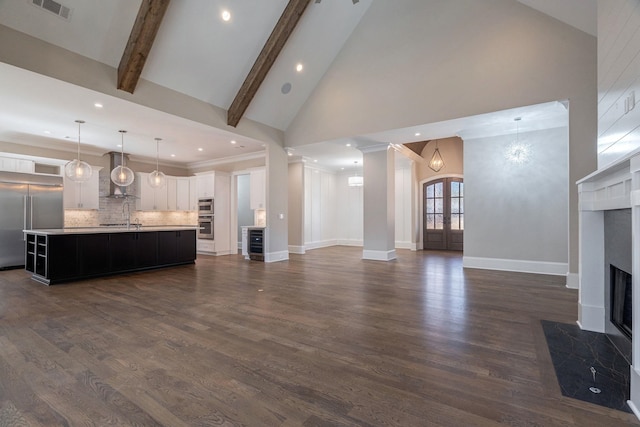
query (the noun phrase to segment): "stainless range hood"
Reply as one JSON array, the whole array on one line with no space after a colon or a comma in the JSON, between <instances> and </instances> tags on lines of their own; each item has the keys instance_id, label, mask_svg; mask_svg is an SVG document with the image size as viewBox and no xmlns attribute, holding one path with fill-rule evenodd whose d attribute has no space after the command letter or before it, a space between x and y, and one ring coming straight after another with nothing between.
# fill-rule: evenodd
<instances>
[{"instance_id":1,"label":"stainless range hood","mask_svg":"<svg viewBox=\"0 0 640 427\"><path fill-rule=\"evenodd\" d=\"M107 197L112 198L131 198L135 195L130 194L130 190L131 186L127 187L122 187L117 185L111 180L109 175L109 192ZM113 169L117 167L122 165L122 152L115 152L111 151L113 152L109 152L110 164L108 173L110 174ZM129 160L129 157L127 153L124 153L125 167Z\"/></svg>"}]
</instances>

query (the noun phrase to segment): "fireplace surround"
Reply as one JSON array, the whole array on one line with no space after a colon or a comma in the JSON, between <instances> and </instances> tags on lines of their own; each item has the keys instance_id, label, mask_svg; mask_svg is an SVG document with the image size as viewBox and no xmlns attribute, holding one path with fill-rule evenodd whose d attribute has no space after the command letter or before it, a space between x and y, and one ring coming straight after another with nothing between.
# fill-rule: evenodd
<instances>
[{"instance_id":1,"label":"fireplace surround","mask_svg":"<svg viewBox=\"0 0 640 427\"><path fill-rule=\"evenodd\" d=\"M630 338L618 329L611 320L612 316L612 306L611 265L630 274L632 287L638 290L640 275L640 149L602 168L578 181L579 201L579 285L578 324L581 329L606 334L621 353L630 359L630 396L628 404L638 418L640 418L640 335L637 333ZM639 320L640 292L631 292L631 314L634 324Z\"/></svg>"}]
</instances>

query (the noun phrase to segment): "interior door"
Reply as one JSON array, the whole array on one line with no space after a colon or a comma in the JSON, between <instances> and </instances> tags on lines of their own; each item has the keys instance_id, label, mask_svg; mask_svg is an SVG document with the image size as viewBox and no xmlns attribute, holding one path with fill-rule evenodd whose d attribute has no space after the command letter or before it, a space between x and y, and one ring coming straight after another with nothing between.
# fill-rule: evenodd
<instances>
[{"instance_id":1,"label":"interior door","mask_svg":"<svg viewBox=\"0 0 640 427\"><path fill-rule=\"evenodd\" d=\"M425 183L423 187L424 207L423 224L424 222L423 249L448 250L463 251L464 217L464 184L462 178L445 178Z\"/></svg>"}]
</instances>

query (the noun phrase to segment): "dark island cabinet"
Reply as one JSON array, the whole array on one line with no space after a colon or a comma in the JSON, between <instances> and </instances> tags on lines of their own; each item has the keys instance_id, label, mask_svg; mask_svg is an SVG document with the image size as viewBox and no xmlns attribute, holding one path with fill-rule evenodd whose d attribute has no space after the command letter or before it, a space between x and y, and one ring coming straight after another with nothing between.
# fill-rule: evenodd
<instances>
[{"instance_id":1,"label":"dark island cabinet","mask_svg":"<svg viewBox=\"0 0 640 427\"><path fill-rule=\"evenodd\" d=\"M140 231L104 233L32 234L27 232L27 244L25 269L32 273L33 278L42 283L51 284L100 276L185 264L194 263L196 258L196 231L191 229L185 230L157 231Z\"/></svg>"},{"instance_id":2,"label":"dark island cabinet","mask_svg":"<svg viewBox=\"0 0 640 427\"><path fill-rule=\"evenodd\" d=\"M195 259L196 255L196 247L193 243L195 238L195 230L166 231L158 232L158 259L161 264L169 264L184 263L191 259Z\"/></svg>"}]
</instances>

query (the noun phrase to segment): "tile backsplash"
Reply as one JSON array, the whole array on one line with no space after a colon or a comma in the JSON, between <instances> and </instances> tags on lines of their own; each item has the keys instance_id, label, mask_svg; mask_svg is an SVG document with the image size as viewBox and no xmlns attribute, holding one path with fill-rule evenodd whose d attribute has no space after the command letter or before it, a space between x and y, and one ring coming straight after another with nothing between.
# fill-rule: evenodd
<instances>
[{"instance_id":1,"label":"tile backsplash","mask_svg":"<svg viewBox=\"0 0 640 427\"><path fill-rule=\"evenodd\" d=\"M197 213L190 211L139 211L135 210L135 200L130 198L127 202L125 199L108 198L109 184L109 175L104 173L100 173L99 191L100 195L98 210L65 210L64 221L64 227L94 227L103 224L119 224L127 222L125 214L126 209L125 202L130 204L130 215L131 223L140 223L145 226L166 225L197 225ZM129 188L130 193L135 195L135 181Z\"/></svg>"}]
</instances>

